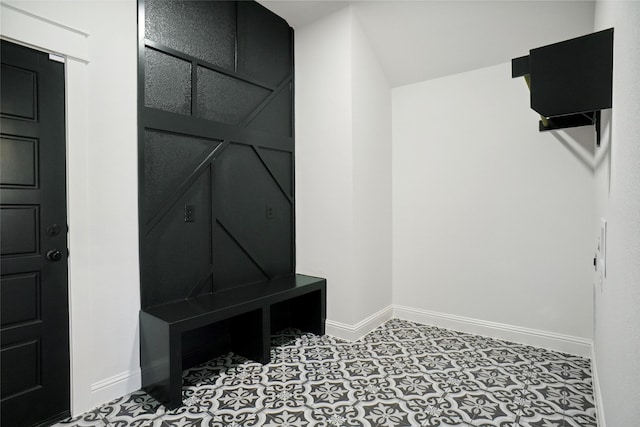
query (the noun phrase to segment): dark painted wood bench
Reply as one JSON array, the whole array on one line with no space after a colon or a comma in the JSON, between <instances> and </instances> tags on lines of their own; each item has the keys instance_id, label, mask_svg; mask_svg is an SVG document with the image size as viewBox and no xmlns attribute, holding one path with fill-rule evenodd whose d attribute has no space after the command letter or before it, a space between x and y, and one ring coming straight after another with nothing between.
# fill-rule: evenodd
<instances>
[{"instance_id":1,"label":"dark painted wood bench","mask_svg":"<svg viewBox=\"0 0 640 427\"><path fill-rule=\"evenodd\" d=\"M302 275L291 275L264 282L256 283L186 300L182 300L145 309L140 311L142 387L160 402L172 409L181 405L182 371L190 366L184 360L189 356L184 354L183 343L195 334L200 341L215 340L215 335L225 335L224 349L262 363L270 362L270 336L272 332L290 327L321 335L325 333L326 303L326 279ZM216 354L207 354L205 360L213 358Z\"/></svg>"}]
</instances>

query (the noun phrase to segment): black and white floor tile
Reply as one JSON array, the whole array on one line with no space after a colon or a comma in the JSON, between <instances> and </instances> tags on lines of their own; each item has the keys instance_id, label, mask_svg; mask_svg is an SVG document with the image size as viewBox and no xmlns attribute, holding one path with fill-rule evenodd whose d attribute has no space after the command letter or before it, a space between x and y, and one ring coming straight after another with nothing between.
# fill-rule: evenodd
<instances>
[{"instance_id":1,"label":"black and white floor tile","mask_svg":"<svg viewBox=\"0 0 640 427\"><path fill-rule=\"evenodd\" d=\"M147 427L302 427L306 426L337 427L365 426L518 427L597 427L589 359L547 350L400 320L392 319L359 341L351 343L327 336L316 336L289 329L273 337L272 362L264 366L229 353L183 373L183 407L168 410L142 391L137 391L75 418L63 421L54 426Z\"/></svg>"}]
</instances>

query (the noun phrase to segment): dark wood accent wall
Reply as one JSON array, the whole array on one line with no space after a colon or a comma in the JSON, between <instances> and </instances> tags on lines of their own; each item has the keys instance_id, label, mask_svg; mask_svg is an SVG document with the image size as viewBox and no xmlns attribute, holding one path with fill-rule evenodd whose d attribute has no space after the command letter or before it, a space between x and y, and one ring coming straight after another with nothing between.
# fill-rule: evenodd
<instances>
[{"instance_id":1,"label":"dark wood accent wall","mask_svg":"<svg viewBox=\"0 0 640 427\"><path fill-rule=\"evenodd\" d=\"M295 273L294 218L293 31L285 21L253 1L196 1L138 0L139 110L139 207L141 286L141 306L145 308Z\"/></svg>"}]
</instances>

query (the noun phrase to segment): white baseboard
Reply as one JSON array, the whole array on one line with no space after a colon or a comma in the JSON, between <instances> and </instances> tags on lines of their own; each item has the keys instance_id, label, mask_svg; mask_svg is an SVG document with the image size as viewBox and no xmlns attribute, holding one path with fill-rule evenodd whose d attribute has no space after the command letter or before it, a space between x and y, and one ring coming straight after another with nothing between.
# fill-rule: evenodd
<instances>
[{"instance_id":1,"label":"white baseboard","mask_svg":"<svg viewBox=\"0 0 640 427\"><path fill-rule=\"evenodd\" d=\"M533 329L487 321L403 306L393 305L393 317L425 324L491 337L544 348L585 357L591 358L592 341L588 339Z\"/></svg>"},{"instance_id":2,"label":"white baseboard","mask_svg":"<svg viewBox=\"0 0 640 427\"><path fill-rule=\"evenodd\" d=\"M387 321L391 319L393 310L391 305L382 309L354 325L352 325L330 320L326 320L326 334L349 341L356 341L375 329Z\"/></svg>"},{"instance_id":3,"label":"white baseboard","mask_svg":"<svg viewBox=\"0 0 640 427\"><path fill-rule=\"evenodd\" d=\"M596 409L597 423L598 427L606 427L606 422L602 398L598 374L596 359L595 350L592 345L591 364L592 362L592 371L593 391L596 405Z\"/></svg>"},{"instance_id":4,"label":"white baseboard","mask_svg":"<svg viewBox=\"0 0 640 427\"><path fill-rule=\"evenodd\" d=\"M598 376L595 354L593 350L592 341L587 339L560 334L470 318L431 311L396 305L389 305L354 325L330 320L326 320L326 334L349 341L357 341L393 317L418 323L446 328L550 349L589 358L592 360L592 369L594 392L597 407L598 427L606 427ZM141 373L139 369L121 373L96 382L91 385L92 401L98 406L139 389L141 385Z\"/></svg>"},{"instance_id":5,"label":"white baseboard","mask_svg":"<svg viewBox=\"0 0 640 427\"><path fill-rule=\"evenodd\" d=\"M91 385L91 389L92 401L95 402L95 407L140 389L141 385L141 372L139 368L131 371L126 371L108 378L96 382Z\"/></svg>"}]
</instances>

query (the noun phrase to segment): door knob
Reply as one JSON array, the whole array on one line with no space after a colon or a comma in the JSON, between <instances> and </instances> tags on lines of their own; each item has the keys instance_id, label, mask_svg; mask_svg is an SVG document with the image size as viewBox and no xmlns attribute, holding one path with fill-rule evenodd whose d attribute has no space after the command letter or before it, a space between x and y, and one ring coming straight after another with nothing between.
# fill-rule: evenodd
<instances>
[{"instance_id":1,"label":"door knob","mask_svg":"<svg viewBox=\"0 0 640 427\"><path fill-rule=\"evenodd\" d=\"M49 250L46 254L47 259L54 262L60 261L63 257L62 252L56 249L51 249L53 250Z\"/></svg>"}]
</instances>

